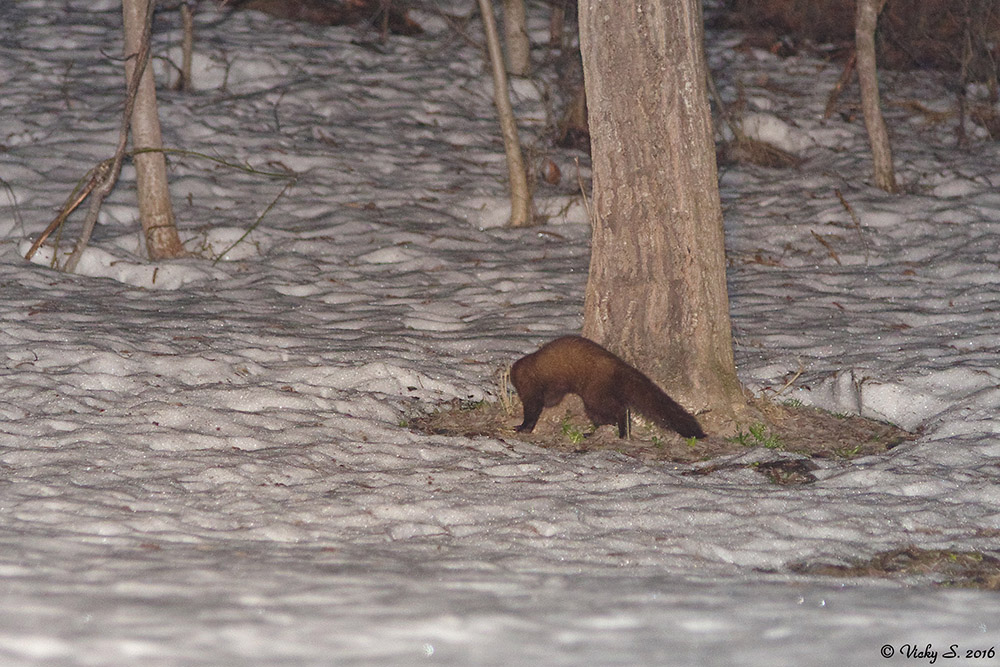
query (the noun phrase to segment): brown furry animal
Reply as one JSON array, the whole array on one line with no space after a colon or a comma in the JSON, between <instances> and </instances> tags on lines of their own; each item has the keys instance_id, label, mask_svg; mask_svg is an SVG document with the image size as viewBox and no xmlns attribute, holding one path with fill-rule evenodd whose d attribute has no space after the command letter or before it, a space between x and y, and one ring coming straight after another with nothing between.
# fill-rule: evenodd
<instances>
[{"instance_id":1,"label":"brown furry animal","mask_svg":"<svg viewBox=\"0 0 1000 667\"><path fill-rule=\"evenodd\" d=\"M515 429L519 432L532 432L543 408L556 406L568 392L576 394L582 399L587 416L596 425L617 424L619 437L625 438L627 427L627 408L634 409L662 427L673 430L685 437L703 438L705 434L697 420L642 373L596 343L580 336L566 336L554 340L515 362L510 371L511 380L523 404L524 422Z\"/></svg>"}]
</instances>

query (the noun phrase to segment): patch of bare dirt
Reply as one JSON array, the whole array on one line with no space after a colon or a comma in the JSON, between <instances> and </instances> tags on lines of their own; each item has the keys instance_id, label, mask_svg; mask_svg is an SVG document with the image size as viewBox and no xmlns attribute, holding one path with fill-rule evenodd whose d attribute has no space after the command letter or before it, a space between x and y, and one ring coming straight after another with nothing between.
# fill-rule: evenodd
<instances>
[{"instance_id":1,"label":"patch of bare dirt","mask_svg":"<svg viewBox=\"0 0 1000 667\"><path fill-rule=\"evenodd\" d=\"M710 462L693 470L690 474L707 474L728 468L745 467L754 469L778 484L799 484L813 481L814 459L848 459L882 453L915 436L892 425L853 416L841 416L808 407L762 404L757 406L767 421L744 425L735 437L708 436L702 439L686 439L672 432L661 430L633 414L631 431L627 439L620 439L614 426L594 428L584 414L582 403L578 397L570 395L558 407L546 409L532 433L515 433L514 428L521 422L521 405L513 396L506 401L475 403L454 402L430 414L411 419L410 427L431 434L513 438L558 451L577 453L611 450L648 462L667 462L687 464ZM773 460L744 462L728 460L733 457L760 448L782 453Z\"/></svg>"},{"instance_id":2,"label":"patch of bare dirt","mask_svg":"<svg viewBox=\"0 0 1000 667\"><path fill-rule=\"evenodd\" d=\"M912 577L929 578L935 585L1000 591L1000 558L977 551L962 551L923 549L911 545L880 553L868 559L845 564L811 563L795 563L788 567L795 573L839 577Z\"/></svg>"}]
</instances>

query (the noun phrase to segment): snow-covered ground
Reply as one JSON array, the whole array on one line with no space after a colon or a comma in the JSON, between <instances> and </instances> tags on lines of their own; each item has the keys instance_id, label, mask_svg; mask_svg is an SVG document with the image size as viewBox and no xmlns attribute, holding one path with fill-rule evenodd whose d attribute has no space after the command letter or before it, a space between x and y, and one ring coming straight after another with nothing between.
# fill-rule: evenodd
<instances>
[{"instance_id":1,"label":"snow-covered ground","mask_svg":"<svg viewBox=\"0 0 1000 667\"><path fill-rule=\"evenodd\" d=\"M710 60L726 99L745 86L749 129L807 158L798 170L726 167L722 171L738 368L755 391L776 390L802 370L786 397L922 429L920 438L877 458L823 463L816 484L782 488L743 468L690 477L683 466L647 465L613 452L572 455L505 440L420 435L399 425L407 416L443 401L493 396L497 370L551 337L580 329L589 232L577 191L573 152L553 152L565 184L536 193L554 217L545 228L505 230L505 165L480 52L434 13L416 13L427 34L378 44L371 32L283 23L257 14L199 13L193 95L160 90L166 144L266 171L294 170L300 177L245 241L215 265L205 257L151 266L141 258L130 168L109 203L78 276L62 274L20 258L82 176L114 149L121 98L119 11L114 0L22 0L0 4L0 256L2 384L0 400L0 664L9 665L539 664L762 665L932 663L900 653L930 644L943 664L1000 664L1000 657L964 659L964 650L1000 648L1000 600L995 593L930 587L926 580L835 580L789 574L791 561L846 561L905 545L996 553L1000 542L1000 159L996 144L976 138L968 150L955 149L954 118L934 126L909 106L886 104L904 195L890 196L872 188L862 121L820 117L840 68L805 55L785 59L735 47L739 36L711 35ZM171 156L171 191L184 240L209 259L249 229L288 182L190 156ZM947 110L946 75L883 74L887 98ZM530 140L542 130L545 90L517 81L523 133ZM179 18L165 13L155 23L156 53L178 60ZM544 43L547 19L536 11L532 33ZM468 12L473 2L451 0L450 8Z\"/></svg>"}]
</instances>

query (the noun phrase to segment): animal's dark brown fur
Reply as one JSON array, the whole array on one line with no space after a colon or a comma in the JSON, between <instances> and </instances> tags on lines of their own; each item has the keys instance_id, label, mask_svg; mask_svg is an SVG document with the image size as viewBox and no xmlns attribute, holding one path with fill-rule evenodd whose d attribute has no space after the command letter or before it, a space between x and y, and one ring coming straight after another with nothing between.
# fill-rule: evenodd
<instances>
[{"instance_id":1,"label":"animal's dark brown fur","mask_svg":"<svg viewBox=\"0 0 1000 667\"><path fill-rule=\"evenodd\" d=\"M685 437L706 437L698 421L642 373L596 343L578 336L566 336L551 341L535 352L516 361L511 368L511 380L523 404L524 418L516 430L520 432L532 432L543 408L557 405L568 392L581 396L588 418L596 425L617 424L620 437L625 437L627 426L627 409L632 408L663 427L673 430Z\"/></svg>"}]
</instances>

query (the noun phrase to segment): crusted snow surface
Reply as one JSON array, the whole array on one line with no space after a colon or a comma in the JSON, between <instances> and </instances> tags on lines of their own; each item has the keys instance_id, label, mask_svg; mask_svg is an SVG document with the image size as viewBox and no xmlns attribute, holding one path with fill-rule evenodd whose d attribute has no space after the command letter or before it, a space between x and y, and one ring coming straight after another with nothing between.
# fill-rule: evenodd
<instances>
[{"instance_id":1,"label":"crusted snow surface","mask_svg":"<svg viewBox=\"0 0 1000 667\"><path fill-rule=\"evenodd\" d=\"M905 105L887 105L904 195L889 196L871 187L863 123L821 114L840 67L802 55L787 59L731 47L738 35L709 35L710 59L725 98L746 87L757 133L806 159L799 169L722 168L732 306L740 376L754 391L772 392L795 380L782 397L893 421L922 435L882 457L823 464L813 485L777 488L749 470L688 477L685 466L645 465L615 452L578 455L546 451L515 440L421 435L399 425L407 416L445 401L495 398L496 371L552 336L579 330L590 237L573 164L588 179L585 156L553 151L565 184L536 194L553 219L541 229L507 230L502 151L481 54L434 11L417 14L428 34L379 42L363 30L309 26L204 7L197 15L196 92L171 92L172 67L157 61L166 145L256 169L250 173L188 154L168 157L175 210L193 259L149 264L138 241L131 169L109 200L77 276L53 272L45 249L29 264L21 256L85 173L114 150L122 83L117 2L2 3L0 127L0 374L0 662L6 665L353 664L671 664L704 665L900 664L904 645L984 650L1000 644L1000 600L992 593L934 588L913 581L833 580L789 574L788 563L805 560L843 561L906 545L996 552L1000 533L1000 291L1000 169L995 146L976 137L969 149L956 150L950 127L924 125ZM889 96L948 102L943 82L927 75L889 74L882 77ZM516 102L528 140L544 132L542 95L523 82ZM156 50L176 59L180 20L166 11L155 20ZM279 198L289 180L263 174L295 171L298 180ZM532 34L544 32L546 16L532 15ZM896 662L882 660L883 644L897 651Z\"/></svg>"}]
</instances>

